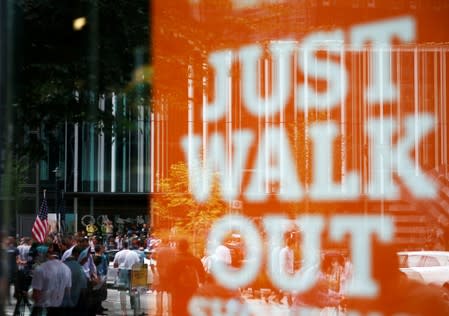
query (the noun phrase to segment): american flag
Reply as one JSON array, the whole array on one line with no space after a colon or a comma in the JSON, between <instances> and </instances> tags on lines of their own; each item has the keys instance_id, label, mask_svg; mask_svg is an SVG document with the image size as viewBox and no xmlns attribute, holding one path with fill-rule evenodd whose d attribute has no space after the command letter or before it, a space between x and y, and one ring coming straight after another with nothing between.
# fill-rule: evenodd
<instances>
[{"instance_id":1,"label":"american flag","mask_svg":"<svg viewBox=\"0 0 449 316\"><path fill-rule=\"evenodd\" d=\"M40 207L39 212L33 225L32 230L32 236L37 242L42 243L44 242L47 235L49 231L48 214L48 206L46 198L44 197Z\"/></svg>"}]
</instances>

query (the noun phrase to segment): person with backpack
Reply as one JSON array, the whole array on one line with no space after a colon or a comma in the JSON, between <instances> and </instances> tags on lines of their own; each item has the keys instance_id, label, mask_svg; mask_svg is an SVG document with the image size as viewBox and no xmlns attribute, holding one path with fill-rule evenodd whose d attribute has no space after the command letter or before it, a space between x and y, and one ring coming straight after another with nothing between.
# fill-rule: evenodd
<instances>
[{"instance_id":1,"label":"person with backpack","mask_svg":"<svg viewBox=\"0 0 449 316\"><path fill-rule=\"evenodd\" d=\"M205 272L200 259L192 254L189 250L189 242L185 239L181 239L177 242L176 249L176 253L173 261L169 267L169 274L171 278L172 310L174 315L180 316L189 315L188 310L188 303L200 286L205 280Z\"/></svg>"},{"instance_id":2,"label":"person with backpack","mask_svg":"<svg viewBox=\"0 0 449 316\"><path fill-rule=\"evenodd\" d=\"M175 255L175 250L170 244L170 240L167 238L162 238L158 246L153 250L155 250L154 257L155 255L156 264L155 275L157 280L154 285L154 289L156 290L156 315L159 316L164 315L165 306L167 307L167 311L170 316L172 314L171 309L171 298L170 287L171 277L168 270L172 263Z\"/></svg>"}]
</instances>

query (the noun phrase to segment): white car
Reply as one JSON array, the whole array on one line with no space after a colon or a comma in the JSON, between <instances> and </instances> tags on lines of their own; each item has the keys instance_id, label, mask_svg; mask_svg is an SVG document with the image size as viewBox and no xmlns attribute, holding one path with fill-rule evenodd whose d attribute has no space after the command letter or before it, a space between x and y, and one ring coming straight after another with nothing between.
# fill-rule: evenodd
<instances>
[{"instance_id":1,"label":"white car","mask_svg":"<svg viewBox=\"0 0 449 316\"><path fill-rule=\"evenodd\" d=\"M443 287L447 283L449 286L449 251L401 251L403 252L398 252L400 269L407 277L427 284L431 284Z\"/></svg>"}]
</instances>

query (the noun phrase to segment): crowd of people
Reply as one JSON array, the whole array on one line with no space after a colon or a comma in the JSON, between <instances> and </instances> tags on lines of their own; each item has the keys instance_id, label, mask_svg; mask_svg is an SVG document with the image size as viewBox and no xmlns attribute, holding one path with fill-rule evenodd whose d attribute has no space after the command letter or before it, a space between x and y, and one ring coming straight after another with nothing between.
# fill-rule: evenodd
<instances>
[{"instance_id":1,"label":"crowd of people","mask_svg":"<svg viewBox=\"0 0 449 316\"><path fill-rule=\"evenodd\" d=\"M14 296L16 300L14 315L19 315L21 309L26 308L30 309L32 315L105 315L105 308L100 304L107 296L106 280L108 259L104 253L105 246L98 237L92 237L72 235L62 237L51 234L44 243L38 243L27 237L22 237L17 242L15 237L8 237L5 242L5 255L7 259L7 280L4 287L4 304L11 304Z\"/></svg>"},{"instance_id":2,"label":"crowd of people","mask_svg":"<svg viewBox=\"0 0 449 316\"><path fill-rule=\"evenodd\" d=\"M188 315L188 303L190 298L200 285L208 283L210 271L205 260L192 254L189 242L185 239L158 238L152 231L144 233L139 230L120 234L104 236L93 234L89 236L82 232L75 234L62 235L50 233L44 243L38 243L26 236L17 239L11 236L4 238L2 248L7 265L3 270L6 282L2 285L2 306L15 304L14 315L19 315L22 309L29 309L31 315L107 315L108 311L102 302L107 299L107 278L110 259L106 253L111 250L116 250L112 264L118 271L115 285L120 292L120 302L122 314L126 315L128 296L130 307L134 308L135 298L132 294L131 271L136 264L144 265L148 268L147 293L156 295L157 315L161 315L167 307L172 315Z\"/></svg>"},{"instance_id":3,"label":"crowd of people","mask_svg":"<svg viewBox=\"0 0 449 316\"><path fill-rule=\"evenodd\" d=\"M188 239L161 237L150 231L145 234L134 231L126 234L109 236L76 234L63 236L51 233L45 243L37 243L27 236L17 240L11 236L4 239L3 251L7 259L7 267L1 271L7 273L2 304L10 304L16 299L14 315L19 315L20 308L29 309L32 316L49 315L108 315L108 310L102 305L108 296L107 281L109 259L104 251L116 249L112 264L118 271L116 285L120 293L121 314L126 316L129 299L130 308L134 308L136 303L131 278L133 267L140 265L148 269L147 293L155 295L156 315L174 315L178 316L204 314L217 306L218 302L223 302L222 310L231 309L235 315L252 315L244 298L248 293L248 288L229 289L216 279L213 267L219 261L230 269L239 269L246 259L242 240L238 234L232 234L213 250L205 250L203 256L193 255ZM271 295L270 301L275 304L285 304L293 312L304 307L333 308L339 311L347 309L363 310L368 306L374 311L390 308L395 311L393 303L409 312L409 298L418 295L419 300L412 301L421 305L411 307L422 310L421 315L429 315L427 309L435 315L449 313L449 301L442 299L440 293L431 288L404 281L399 272L395 251L376 246L373 250L373 275L380 285L381 293L375 299L350 300L344 295L352 272L352 265L347 254L339 252L323 252L316 285L303 293L277 288L272 284L259 280L250 285L253 296L269 288ZM268 249L277 261L277 268L280 274L294 276L302 267L298 266L298 243L294 233L286 233L279 249Z\"/></svg>"}]
</instances>

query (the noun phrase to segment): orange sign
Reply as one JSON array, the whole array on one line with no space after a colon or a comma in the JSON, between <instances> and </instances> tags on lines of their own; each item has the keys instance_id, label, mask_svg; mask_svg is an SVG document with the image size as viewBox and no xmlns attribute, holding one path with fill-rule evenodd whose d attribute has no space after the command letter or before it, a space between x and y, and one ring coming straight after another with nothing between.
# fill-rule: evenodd
<instances>
[{"instance_id":1,"label":"orange sign","mask_svg":"<svg viewBox=\"0 0 449 316\"><path fill-rule=\"evenodd\" d=\"M306 1L241 1L198 1L172 3L157 0L154 5L154 54L155 76L154 105L158 118L156 129L155 159L164 158L156 173L163 175L170 164L184 160L188 165L191 192L197 201L205 201L210 197L212 180L218 179L223 199L227 201L241 200L243 212L257 215L263 212L275 212L294 204L302 210L329 211L347 210L360 211L367 208L366 204L393 203L406 199L434 199L438 196L439 185L428 172L447 164L447 125L448 113L445 109L447 94L447 45L437 44L447 40L449 27L444 15L448 10L417 8L412 5L393 7L378 1L374 7L358 7L354 4L334 5L327 2L312 6Z\"/></svg>"},{"instance_id":2,"label":"orange sign","mask_svg":"<svg viewBox=\"0 0 449 316\"><path fill-rule=\"evenodd\" d=\"M272 285L280 289L297 293L310 291L319 282L317 273L311 279L302 271L287 275L279 274L279 267L271 258L276 247L282 247L289 223L300 227L302 263L309 267L320 261L325 237L328 243L345 243L350 253L353 279L345 294L355 297L375 297L384 288L376 281L389 279L399 269L379 266L380 259L392 259L381 251L372 256L372 235L384 242L393 242L399 225L391 215L398 210L417 211L436 221L442 227L449 222L449 216L443 206L449 198L447 179L449 120L447 108L449 80L448 46L449 32L449 6L440 2L394 1L300 1L293 0L211 1L204 0L173 1L158 1L153 2L153 60L155 68L154 99L154 193L164 193L164 188L159 181L167 176L169 167L181 161L187 165L188 183L186 190L200 205L212 199L218 186L220 199L229 203L229 214L219 219L210 230L209 251L213 252L227 238L229 227L237 225L246 244L246 262L236 270L218 262L214 275L221 285L229 289L243 288L255 280L264 268ZM191 310L196 308L208 302L200 300ZM259 227L249 218L261 220Z\"/></svg>"}]
</instances>

